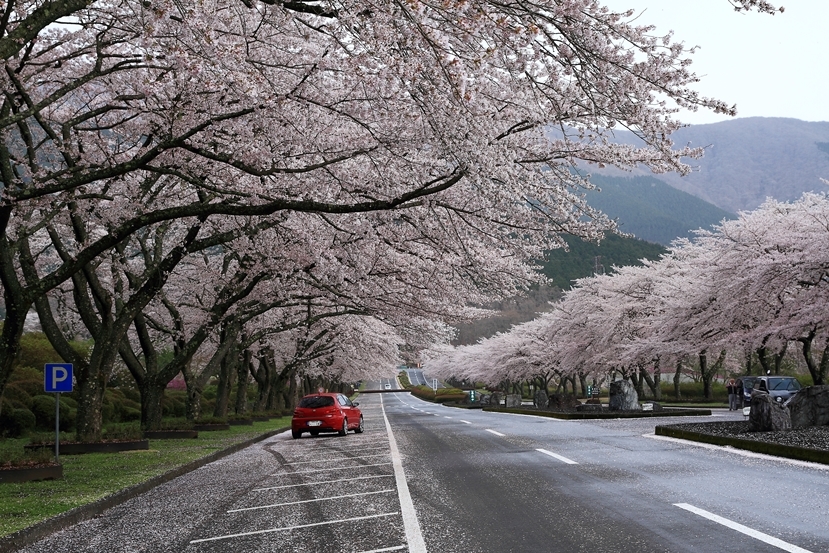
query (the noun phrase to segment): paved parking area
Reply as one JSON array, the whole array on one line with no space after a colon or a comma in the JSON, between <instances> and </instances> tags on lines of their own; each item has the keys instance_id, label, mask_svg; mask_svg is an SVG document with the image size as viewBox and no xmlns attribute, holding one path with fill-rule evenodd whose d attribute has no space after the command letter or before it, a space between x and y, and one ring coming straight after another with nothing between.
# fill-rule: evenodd
<instances>
[{"instance_id":1,"label":"paved parking area","mask_svg":"<svg viewBox=\"0 0 829 553\"><path fill-rule=\"evenodd\" d=\"M97 518L72 526L22 550L28 553L52 551L95 552L178 551L191 553L239 551L256 552L337 551L359 553L394 551L417 551L419 529L412 527L413 514L399 456L378 395L373 398L361 397L366 426L364 434L307 436L295 441L286 432L176 479L107 511Z\"/></svg>"}]
</instances>

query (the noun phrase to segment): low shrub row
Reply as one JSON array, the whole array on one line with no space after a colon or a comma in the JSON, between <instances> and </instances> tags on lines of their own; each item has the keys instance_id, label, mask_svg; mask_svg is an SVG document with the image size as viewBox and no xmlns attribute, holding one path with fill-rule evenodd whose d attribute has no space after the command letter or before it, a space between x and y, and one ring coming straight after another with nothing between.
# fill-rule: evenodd
<instances>
[{"instance_id":1,"label":"low shrub row","mask_svg":"<svg viewBox=\"0 0 829 553\"><path fill-rule=\"evenodd\" d=\"M412 394L422 399L436 403L457 402L467 401L468 397L464 391L456 388L439 388L435 390L427 386L421 385L419 386L409 386L408 388Z\"/></svg>"}]
</instances>

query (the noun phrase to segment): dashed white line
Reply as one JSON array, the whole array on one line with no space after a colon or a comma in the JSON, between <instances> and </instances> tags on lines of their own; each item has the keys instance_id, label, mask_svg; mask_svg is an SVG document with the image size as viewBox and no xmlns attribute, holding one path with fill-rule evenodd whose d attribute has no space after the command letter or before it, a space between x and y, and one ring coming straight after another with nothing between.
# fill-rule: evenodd
<instances>
[{"instance_id":1,"label":"dashed white line","mask_svg":"<svg viewBox=\"0 0 829 553\"><path fill-rule=\"evenodd\" d=\"M486 431L498 436L503 437L506 435L504 434L499 432L491 429L485 429Z\"/></svg>"},{"instance_id":2,"label":"dashed white line","mask_svg":"<svg viewBox=\"0 0 829 553\"><path fill-rule=\"evenodd\" d=\"M537 448L536 450L546 455L550 456L559 460L567 464L578 464L578 463L570 459L555 453L549 451L544 449Z\"/></svg>"},{"instance_id":3,"label":"dashed white line","mask_svg":"<svg viewBox=\"0 0 829 553\"><path fill-rule=\"evenodd\" d=\"M470 422L465 420L459 419L460 422L467 424L473 424Z\"/></svg>"},{"instance_id":4,"label":"dashed white line","mask_svg":"<svg viewBox=\"0 0 829 553\"><path fill-rule=\"evenodd\" d=\"M693 513L734 530L788 552L791 553L812 553L810 551L784 541L712 513L685 503L676 503L675 506Z\"/></svg>"},{"instance_id":5,"label":"dashed white line","mask_svg":"<svg viewBox=\"0 0 829 553\"><path fill-rule=\"evenodd\" d=\"M402 550L407 548L406 544L400 546L391 547L387 548L377 549L369 551L364 551L359 553L379 553L391 551L397 551Z\"/></svg>"},{"instance_id":6,"label":"dashed white line","mask_svg":"<svg viewBox=\"0 0 829 553\"><path fill-rule=\"evenodd\" d=\"M222 540L253 535L257 535L306 528L365 520L398 515L399 511L381 514L358 517L347 519L343 519L300 525L267 529L255 531L218 536L194 540L188 542L191 544Z\"/></svg>"},{"instance_id":7,"label":"dashed white line","mask_svg":"<svg viewBox=\"0 0 829 553\"><path fill-rule=\"evenodd\" d=\"M265 505L228 510L227 513L232 513L273 508L294 505L310 503L321 501L341 499L394 492L393 488L384 490L336 496L325 497L299 501Z\"/></svg>"}]
</instances>

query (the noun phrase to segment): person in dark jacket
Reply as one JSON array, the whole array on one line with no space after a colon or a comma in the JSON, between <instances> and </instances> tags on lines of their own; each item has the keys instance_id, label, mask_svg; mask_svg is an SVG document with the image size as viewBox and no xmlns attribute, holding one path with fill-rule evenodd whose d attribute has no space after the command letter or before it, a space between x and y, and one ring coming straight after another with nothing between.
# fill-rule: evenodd
<instances>
[{"instance_id":1,"label":"person in dark jacket","mask_svg":"<svg viewBox=\"0 0 829 553\"><path fill-rule=\"evenodd\" d=\"M730 379L728 382L726 387L728 395L729 406L729 410L737 410L739 405L740 398L738 394L742 393L741 387L737 385L736 381L734 379Z\"/></svg>"}]
</instances>

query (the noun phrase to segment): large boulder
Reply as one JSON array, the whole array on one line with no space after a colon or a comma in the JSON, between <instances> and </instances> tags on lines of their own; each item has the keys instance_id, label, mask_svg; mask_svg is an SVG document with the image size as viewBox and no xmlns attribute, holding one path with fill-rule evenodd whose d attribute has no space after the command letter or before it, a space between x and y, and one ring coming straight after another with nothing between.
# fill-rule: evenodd
<instances>
[{"instance_id":1,"label":"large boulder","mask_svg":"<svg viewBox=\"0 0 829 553\"><path fill-rule=\"evenodd\" d=\"M829 385L812 386L801 389L788 403L788 407L790 412L792 428L803 428L811 426L816 426L829 425Z\"/></svg>"},{"instance_id":2,"label":"large boulder","mask_svg":"<svg viewBox=\"0 0 829 553\"><path fill-rule=\"evenodd\" d=\"M575 411L581 403L573 394L554 394L549 397L548 407L553 410L567 412Z\"/></svg>"},{"instance_id":3,"label":"large boulder","mask_svg":"<svg viewBox=\"0 0 829 553\"><path fill-rule=\"evenodd\" d=\"M520 407L522 403L522 398L520 394L507 394L505 398L505 407L509 408L513 408Z\"/></svg>"},{"instance_id":4,"label":"large boulder","mask_svg":"<svg viewBox=\"0 0 829 553\"><path fill-rule=\"evenodd\" d=\"M641 410L641 406L638 401L638 395L634 387L629 381L623 380L618 380L611 382L609 389L609 405L608 407L610 411L636 411Z\"/></svg>"},{"instance_id":5,"label":"large boulder","mask_svg":"<svg viewBox=\"0 0 829 553\"><path fill-rule=\"evenodd\" d=\"M546 391L541 389L535 391L533 399L534 407L542 409L546 409L549 404L549 397Z\"/></svg>"},{"instance_id":6,"label":"large boulder","mask_svg":"<svg viewBox=\"0 0 829 553\"><path fill-rule=\"evenodd\" d=\"M751 394L751 398L749 420L749 431L755 432L760 431L775 431L788 430L792 428L792 423L788 407L773 400L768 393L757 390L753 390Z\"/></svg>"}]
</instances>

